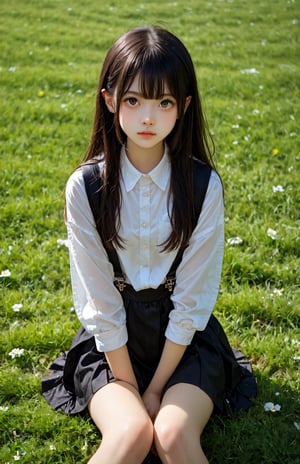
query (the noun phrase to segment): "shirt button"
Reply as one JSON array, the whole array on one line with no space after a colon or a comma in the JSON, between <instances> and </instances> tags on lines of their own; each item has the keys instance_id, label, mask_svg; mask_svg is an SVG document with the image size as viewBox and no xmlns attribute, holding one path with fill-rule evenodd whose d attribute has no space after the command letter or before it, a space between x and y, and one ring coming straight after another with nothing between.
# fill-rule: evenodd
<instances>
[{"instance_id":1,"label":"shirt button","mask_svg":"<svg viewBox=\"0 0 300 464\"><path fill-rule=\"evenodd\" d=\"M145 191L143 194L144 197L148 197L149 195L149 193Z\"/></svg>"},{"instance_id":2,"label":"shirt button","mask_svg":"<svg viewBox=\"0 0 300 464\"><path fill-rule=\"evenodd\" d=\"M147 227L147 225L144 221L144 223L142 223L142 227L145 228Z\"/></svg>"}]
</instances>

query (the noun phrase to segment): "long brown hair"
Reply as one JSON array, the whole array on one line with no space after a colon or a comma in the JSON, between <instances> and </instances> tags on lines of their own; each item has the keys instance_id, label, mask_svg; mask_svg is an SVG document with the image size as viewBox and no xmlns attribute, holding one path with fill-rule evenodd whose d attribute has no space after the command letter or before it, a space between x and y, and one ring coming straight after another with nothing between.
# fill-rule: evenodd
<instances>
[{"instance_id":1,"label":"long brown hair","mask_svg":"<svg viewBox=\"0 0 300 464\"><path fill-rule=\"evenodd\" d=\"M167 30L156 27L141 27L128 31L118 39L109 50L104 61L99 81L93 129L90 144L83 162L91 160L101 155L104 159L103 184L101 194L101 204L98 218L102 240L106 247L123 247L124 243L118 233L119 227L121 200L120 189L120 157L121 147L127 140L120 126L118 117L121 100L138 74L141 85L141 92L145 98L158 99L163 95L165 87L176 100L178 108L178 118L174 128L166 139L171 163L171 179L169 197L173 199L170 214L172 230L162 249L164 251L186 246L192 234L195 214L192 184L192 156L207 164L213 165L211 145L208 141L208 133L201 105L196 76L192 60L187 50L181 41ZM101 94L102 88L114 95L115 113L109 111ZM187 95L193 97L185 113L184 109Z\"/></svg>"}]
</instances>

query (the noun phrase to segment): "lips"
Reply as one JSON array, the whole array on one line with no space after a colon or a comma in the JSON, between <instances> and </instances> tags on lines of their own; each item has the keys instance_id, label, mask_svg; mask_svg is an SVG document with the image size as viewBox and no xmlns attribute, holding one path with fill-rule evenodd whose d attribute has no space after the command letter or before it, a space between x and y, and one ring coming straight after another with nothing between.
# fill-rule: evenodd
<instances>
[{"instance_id":1,"label":"lips","mask_svg":"<svg viewBox=\"0 0 300 464\"><path fill-rule=\"evenodd\" d=\"M152 137L156 135L156 134L150 131L141 131L143 132L138 132L138 135L144 137Z\"/></svg>"}]
</instances>

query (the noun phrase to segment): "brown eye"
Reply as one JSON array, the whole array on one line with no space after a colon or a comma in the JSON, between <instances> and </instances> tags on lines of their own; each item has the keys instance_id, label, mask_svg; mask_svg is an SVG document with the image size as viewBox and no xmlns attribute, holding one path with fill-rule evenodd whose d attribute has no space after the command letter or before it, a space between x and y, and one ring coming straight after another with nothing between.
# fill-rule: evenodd
<instances>
[{"instance_id":1,"label":"brown eye","mask_svg":"<svg viewBox=\"0 0 300 464\"><path fill-rule=\"evenodd\" d=\"M126 103L127 102L129 106L136 106L138 102L138 100L134 97L129 97L126 99Z\"/></svg>"}]
</instances>

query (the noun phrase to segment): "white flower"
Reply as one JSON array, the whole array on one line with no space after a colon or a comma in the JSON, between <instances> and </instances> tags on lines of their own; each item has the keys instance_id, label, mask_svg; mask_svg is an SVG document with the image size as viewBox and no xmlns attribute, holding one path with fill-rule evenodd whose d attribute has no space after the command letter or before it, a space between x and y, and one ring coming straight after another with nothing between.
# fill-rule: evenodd
<instances>
[{"instance_id":1,"label":"white flower","mask_svg":"<svg viewBox=\"0 0 300 464\"><path fill-rule=\"evenodd\" d=\"M271 292L271 295L274 296L282 296L283 294L283 290L281 289L274 288L273 292Z\"/></svg>"},{"instance_id":2,"label":"white flower","mask_svg":"<svg viewBox=\"0 0 300 464\"><path fill-rule=\"evenodd\" d=\"M13 359L17 357L19 357L23 355L24 353L24 349L22 348L14 348L14 349L10 351L9 356Z\"/></svg>"},{"instance_id":3,"label":"white flower","mask_svg":"<svg viewBox=\"0 0 300 464\"><path fill-rule=\"evenodd\" d=\"M277 231L273 230L275 229L269 228L267 230L267 236L271 238L272 240L276 240L277 236Z\"/></svg>"},{"instance_id":4,"label":"white flower","mask_svg":"<svg viewBox=\"0 0 300 464\"><path fill-rule=\"evenodd\" d=\"M8 71L11 72L15 72L17 68L14 66L10 66L12 67L9 67Z\"/></svg>"},{"instance_id":5,"label":"white flower","mask_svg":"<svg viewBox=\"0 0 300 464\"><path fill-rule=\"evenodd\" d=\"M13 456L14 460L17 461L21 459L21 457L26 455L26 453L27 452L23 451L21 453L18 451L17 450L17 454Z\"/></svg>"},{"instance_id":6,"label":"white flower","mask_svg":"<svg viewBox=\"0 0 300 464\"><path fill-rule=\"evenodd\" d=\"M266 404L265 402L264 409L265 411L269 411L270 409L270 408L274 407L274 404L271 402L267 402Z\"/></svg>"},{"instance_id":7,"label":"white flower","mask_svg":"<svg viewBox=\"0 0 300 464\"><path fill-rule=\"evenodd\" d=\"M4 412L8 411L9 407L7 406L0 406L0 411L4 411Z\"/></svg>"},{"instance_id":8,"label":"white flower","mask_svg":"<svg viewBox=\"0 0 300 464\"><path fill-rule=\"evenodd\" d=\"M241 73L244 74L257 74L260 72L255 69L257 68L249 68L247 69L241 70Z\"/></svg>"},{"instance_id":9,"label":"white flower","mask_svg":"<svg viewBox=\"0 0 300 464\"><path fill-rule=\"evenodd\" d=\"M279 404L275 404L271 402L266 402L264 406L264 410L267 412L271 411L272 412L279 412L281 410L281 406Z\"/></svg>"},{"instance_id":10,"label":"white flower","mask_svg":"<svg viewBox=\"0 0 300 464\"><path fill-rule=\"evenodd\" d=\"M11 274L10 270L6 269L7 270L2 271L0 275L0 277L10 277L11 275Z\"/></svg>"},{"instance_id":11,"label":"white flower","mask_svg":"<svg viewBox=\"0 0 300 464\"><path fill-rule=\"evenodd\" d=\"M51 444L50 445L49 447L51 451L57 450L56 449L55 445Z\"/></svg>"},{"instance_id":12,"label":"white flower","mask_svg":"<svg viewBox=\"0 0 300 464\"><path fill-rule=\"evenodd\" d=\"M243 239L238 236L234 237L232 237L228 239L227 238L227 243L230 245L238 245L243 243Z\"/></svg>"},{"instance_id":13,"label":"white flower","mask_svg":"<svg viewBox=\"0 0 300 464\"><path fill-rule=\"evenodd\" d=\"M20 310L23 306L23 304L21 303L16 303L18 304L14 304L12 307L12 308L14 312L19 312Z\"/></svg>"},{"instance_id":14,"label":"white flower","mask_svg":"<svg viewBox=\"0 0 300 464\"><path fill-rule=\"evenodd\" d=\"M284 190L283 186L279 185L275 186L273 186L272 189L274 193L279 192L284 192Z\"/></svg>"},{"instance_id":15,"label":"white flower","mask_svg":"<svg viewBox=\"0 0 300 464\"><path fill-rule=\"evenodd\" d=\"M57 242L58 247L64 246L68 248L69 244L68 246L68 239L64 240L65 239L58 239Z\"/></svg>"}]
</instances>

